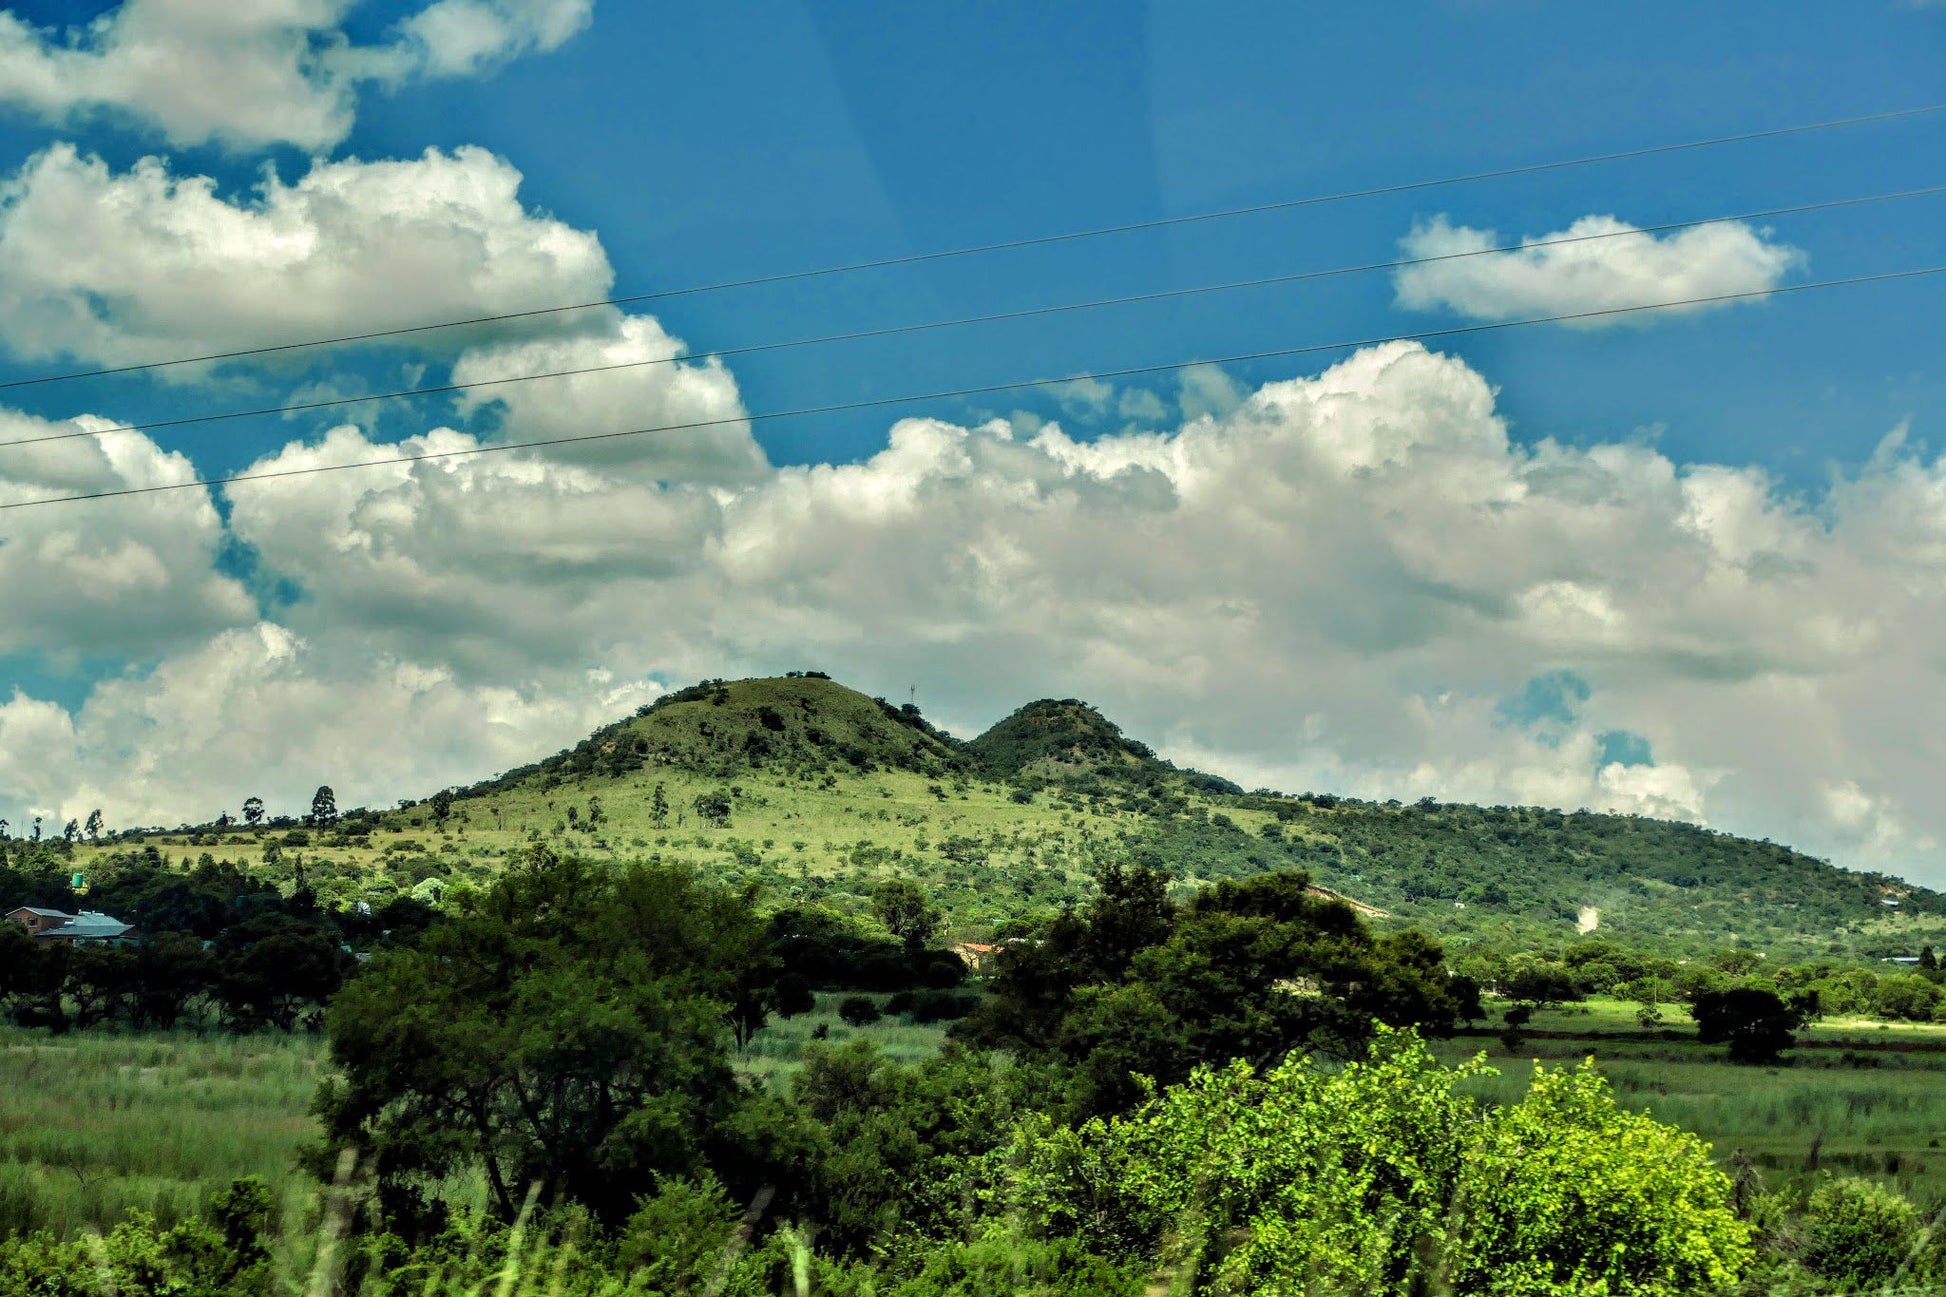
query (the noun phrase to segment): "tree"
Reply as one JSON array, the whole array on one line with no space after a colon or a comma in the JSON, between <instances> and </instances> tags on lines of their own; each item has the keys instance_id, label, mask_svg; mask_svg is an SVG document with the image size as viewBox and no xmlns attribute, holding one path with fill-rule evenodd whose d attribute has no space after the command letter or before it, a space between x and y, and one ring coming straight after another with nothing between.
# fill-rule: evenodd
<instances>
[{"instance_id":1,"label":"tree","mask_svg":"<svg viewBox=\"0 0 1946 1297\"><path fill-rule=\"evenodd\" d=\"M246 825L253 827L258 826L264 820L265 808L262 799L256 796L251 796L244 801L242 808L242 815Z\"/></svg>"},{"instance_id":2,"label":"tree","mask_svg":"<svg viewBox=\"0 0 1946 1297\"><path fill-rule=\"evenodd\" d=\"M449 788L442 788L434 794L430 800L430 806L435 824L443 827L451 815L454 799L453 791Z\"/></svg>"},{"instance_id":3,"label":"tree","mask_svg":"<svg viewBox=\"0 0 1946 1297\"><path fill-rule=\"evenodd\" d=\"M1526 963L1514 970L1504 983L1503 990L1507 998L1540 1009L1581 999L1581 994L1574 977L1561 966L1542 963Z\"/></svg>"},{"instance_id":4,"label":"tree","mask_svg":"<svg viewBox=\"0 0 1946 1297\"><path fill-rule=\"evenodd\" d=\"M944 917L929 903L923 890L909 880L895 879L880 884L874 891L872 897L875 914L890 932L904 943L909 952L922 949L938 931Z\"/></svg>"},{"instance_id":5,"label":"tree","mask_svg":"<svg viewBox=\"0 0 1946 1297\"><path fill-rule=\"evenodd\" d=\"M1942 1000L1941 988L1919 973L1905 973L1886 976L1879 979L1873 998L1872 1009L1878 1017L1924 1022L1932 1020L1935 1009Z\"/></svg>"},{"instance_id":6,"label":"tree","mask_svg":"<svg viewBox=\"0 0 1946 1297\"><path fill-rule=\"evenodd\" d=\"M62 836L63 842L70 845L74 843L80 834L81 828L78 820L71 818L64 826Z\"/></svg>"},{"instance_id":7,"label":"tree","mask_svg":"<svg viewBox=\"0 0 1946 1297\"><path fill-rule=\"evenodd\" d=\"M650 817L653 825L661 828L666 822L669 811L669 806L664 785L659 782L654 787L651 799Z\"/></svg>"},{"instance_id":8,"label":"tree","mask_svg":"<svg viewBox=\"0 0 1946 1297\"><path fill-rule=\"evenodd\" d=\"M1933 945L1926 944L1921 947L1918 959L1918 965L1922 970L1933 971L1939 969L1939 963ZM4 833L4 821L0 821L0 833Z\"/></svg>"},{"instance_id":9,"label":"tree","mask_svg":"<svg viewBox=\"0 0 1946 1297\"><path fill-rule=\"evenodd\" d=\"M845 998L839 1005L838 1010L840 1018L849 1025L855 1028L862 1028L878 1022L883 1016L876 1002L868 997L859 995Z\"/></svg>"},{"instance_id":10,"label":"tree","mask_svg":"<svg viewBox=\"0 0 1946 1297\"><path fill-rule=\"evenodd\" d=\"M231 1028L246 1031L268 1026L290 1031L326 1004L338 992L352 968L352 957L324 929L280 915L264 915L226 930L212 949L215 961L214 994Z\"/></svg>"},{"instance_id":11,"label":"tree","mask_svg":"<svg viewBox=\"0 0 1946 1297\"><path fill-rule=\"evenodd\" d=\"M134 989L129 1013L135 1026L168 1030L175 1027L192 1002L212 989L215 973L214 961L199 939L187 932L159 932L135 947Z\"/></svg>"},{"instance_id":12,"label":"tree","mask_svg":"<svg viewBox=\"0 0 1946 1297\"><path fill-rule=\"evenodd\" d=\"M103 812L98 808L93 810L87 818L85 826L85 830L91 842L98 844L104 825Z\"/></svg>"},{"instance_id":13,"label":"tree","mask_svg":"<svg viewBox=\"0 0 1946 1297\"><path fill-rule=\"evenodd\" d=\"M1129 935L1132 909L1125 898L1050 922L1036 943L1013 943L1001 957L989 1000L959 1028L968 1039L1032 1056L1063 1059L1075 1069L1070 1101L1078 1115L1123 1111L1143 1101L1142 1076L1164 1084L1185 1080L1195 1066L1241 1058L1262 1065L1300 1047L1352 1059L1364 1053L1377 1023L1449 1031L1466 1009L1437 944L1411 931L1375 937L1346 904L1310 895L1307 875L1289 870L1216 885L1180 908L1138 919L1139 937ZM1137 890L1149 890L1153 881L1136 880Z\"/></svg>"},{"instance_id":14,"label":"tree","mask_svg":"<svg viewBox=\"0 0 1946 1297\"><path fill-rule=\"evenodd\" d=\"M327 785L318 788L314 794L308 819L313 826L319 828L328 828L338 820L335 792Z\"/></svg>"},{"instance_id":15,"label":"tree","mask_svg":"<svg viewBox=\"0 0 1946 1297\"><path fill-rule=\"evenodd\" d=\"M728 823L732 808L730 798L721 791L712 791L696 795L693 801L693 807L699 816L710 823L720 826Z\"/></svg>"},{"instance_id":16,"label":"tree","mask_svg":"<svg viewBox=\"0 0 1946 1297\"><path fill-rule=\"evenodd\" d=\"M789 1018L810 1012L816 1007L816 1000L810 982L799 973L785 973L777 983L775 998L775 1011L780 1017Z\"/></svg>"},{"instance_id":17,"label":"tree","mask_svg":"<svg viewBox=\"0 0 1946 1297\"><path fill-rule=\"evenodd\" d=\"M1807 1001L1788 1003L1773 991L1754 988L1736 988L1706 992L1696 998L1690 1013L1698 1025L1698 1040L1705 1044L1726 1044L1731 1061L1766 1065L1777 1062L1782 1052L1795 1044L1794 1032L1804 1024L1811 1010Z\"/></svg>"},{"instance_id":18,"label":"tree","mask_svg":"<svg viewBox=\"0 0 1946 1297\"><path fill-rule=\"evenodd\" d=\"M484 1172L493 1211L511 1221L529 1184L539 1183L547 1199L578 1201L607 1223L620 1224L640 1197L668 1178L714 1172L739 1197L778 1172L759 1155L772 1101L739 1088L727 1051L730 1020L744 1004L768 999L778 971L749 893L709 888L684 867L632 865L618 872L539 849L484 890L466 897L411 948L382 951L336 998L327 1017L334 1063L340 1075L319 1100L329 1146L357 1150L374 1166L385 1199L402 1203L470 1167Z\"/></svg>"}]
</instances>

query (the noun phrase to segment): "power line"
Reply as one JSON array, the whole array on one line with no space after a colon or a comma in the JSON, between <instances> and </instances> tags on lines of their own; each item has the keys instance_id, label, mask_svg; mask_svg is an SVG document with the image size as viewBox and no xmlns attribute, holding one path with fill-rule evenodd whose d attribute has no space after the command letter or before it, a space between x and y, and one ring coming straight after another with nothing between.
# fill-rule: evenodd
<instances>
[{"instance_id":1,"label":"power line","mask_svg":"<svg viewBox=\"0 0 1946 1297\"><path fill-rule=\"evenodd\" d=\"M1807 134L1946 112L1944 103L1558 160L1162 218L772 274L545 307L213 353L0 382L4 390L397 337L445 329L491 324L591 309L799 281L876 269L885 269L1089 239L1400 194L1470 183Z\"/></svg>"},{"instance_id":2,"label":"power line","mask_svg":"<svg viewBox=\"0 0 1946 1297\"><path fill-rule=\"evenodd\" d=\"M549 438L402 455L383 459L224 476L2 503L0 511L305 476L323 473L408 464L790 418L855 411L928 401L1064 385L1075 380L1069 376L1015 381L626 430ZM1097 371L1090 377L1108 379L1172 371L1193 364L1234 364L1405 341L1422 341L1552 323L1561 323L1865 284L1910 280L1946 273L1946 264L1771 288L1397 334Z\"/></svg>"},{"instance_id":3,"label":"power line","mask_svg":"<svg viewBox=\"0 0 1946 1297\"><path fill-rule=\"evenodd\" d=\"M641 359L363 395L195 415L96 429L78 429L0 442L0 449L103 435L110 432L143 432L262 416L295 414L331 408L454 393L513 384L707 360L1061 314L1396 269L1610 239L1649 236L1725 222L1768 219L1946 193L1945 185L1624 229L1558 237L1427 256L1313 270L1259 278L932 321L731 347L689 355Z\"/></svg>"}]
</instances>

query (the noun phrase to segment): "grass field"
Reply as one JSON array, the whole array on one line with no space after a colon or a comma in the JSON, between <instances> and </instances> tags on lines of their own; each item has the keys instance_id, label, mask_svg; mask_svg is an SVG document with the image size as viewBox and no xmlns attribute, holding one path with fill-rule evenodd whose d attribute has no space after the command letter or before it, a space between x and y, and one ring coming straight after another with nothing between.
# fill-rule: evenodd
<instances>
[{"instance_id":1,"label":"grass field","mask_svg":"<svg viewBox=\"0 0 1946 1297\"><path fill-rule=\"evenodd\" d=\"M60 1235L107 1227L131 1208L150 1210L165 1222L199 1209L210 1193L240 1175L258 1175L294 1200L309 1197L309 1184L294 1170L295 1155L316 1133L307 1109L327 1066L322 1040L306 1036L207 1037L184 1033L50 1035L0 1027L0 1234L46 1228ZM1728 1065L1720 1048L1699 1046L1679 1013L1666 1033L1641 1033L1630 1004L1598 1001L1537 1014L1530 1037L1513 1053L1493 1034L1443 1041L1436 1050L1450 1061L1484 1050L1500 1074L1476 1084L1482 1098L1516 1100L1527 1085L1533 1061L1569 1067L1592 1054L1622 1103L1700 1134L1727 1166L1739 1150L1772 1189L1802 1183L1824 1170L1883 1178L1923 1205L1946 1201L1946 1026L1835 1021L1808 1028L1788 1067L1752 1068ZM839 996L821 995L813 1012L767 1026L735 1060L739 1074L768 1085L785 1086L817 1033L834 1045L863 1035L903 1062L921 1059L940 1048L944 1025L914 1026L892 1018L866 1028L847 1027L835 1012Z\"/></svg>"},{"instance_id":2,"label":"grass field","mask_svg":"<svg viewBox=\"0 0 1946 1297\"><path fill-rule=\"evenodd\" d=\"M211 1192L244 1175L258 1175L280 1190L294 1182L296 1151L316 1133L307 1109L323 1071L323 1043L310 1036L200 1037L189 1033L55 1036L0 1027L0 1234L45 1229L64 1236L86 1227L105 1228L133 1207L149 1211L166 1223L199 1210Z\"/></svg>"},{"instance_id":3,"label":"grass field","mask_svg":"<svg viewBox=\"0 0 1946 1297\"><path fill-rule=\"evenodd\" d=\"M318 1135L308 1107L328 1067L323 1039L307 1035L201 1036L189 1032L65 1035L0 1027L0 1236L46 1229L65 1238L85 1229L106 1230L131 1209L150 1211L166 1224L200 1210L211 1193L243 1175L259 1175L286 1199L309 1199L311 1183L295 1169L298 1150ZM877 1041L889 1056L908 1062L935 1052L944 1035L943 1027L905 1025L894 1018L859 1030L845 1025L836 1013L837 996L820 996L817 1011L770 1025L735 1059L740 1074L775 1085L786 1085L820 1026L833 1044L864 1035Z\"/></svg>"},{"instance_id":4,"label":"grass field","mask_svg":"<svg viewBox=\"0 0 1946 1297\"><path fill-rule=\"evenodd\" d=\"M1722 1047L1699 1045L1680 1010L1666 1033L1644 1034L1635 1023L1634 1006L1613 1000L1536 1014L1531 1036L1514 1052L1492 1035L1442 1042L1437 1051L1450 1061L1484 1049L1501 1075L1479 1084L1478 1093L1497 1100L1514 1100L1525 1089L1534 1060L1551 1067L1572 1066L1592 1055L1622 1104L1702 1135L1727 1166L1740 1151L1769 1189L1805 1183L1821 1171L1881 1178L1924 1206L1946 1203L1946 1024L1891 1024L1845 1019L1822 1022L1804 1030L1785 1067L1740 1067L1725 1062ZM1591 1037L1564 1040L1554 1033Z\"/></svg>"}]
</instances>

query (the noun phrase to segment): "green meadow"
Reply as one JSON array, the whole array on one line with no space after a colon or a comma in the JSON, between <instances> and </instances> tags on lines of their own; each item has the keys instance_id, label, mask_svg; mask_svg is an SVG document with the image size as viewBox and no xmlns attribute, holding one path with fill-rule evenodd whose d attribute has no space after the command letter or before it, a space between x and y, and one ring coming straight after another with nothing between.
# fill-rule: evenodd
<instances>
[{"instance_id":1,"label":"green meadow","mask_svg":"<svg viewBox=\"0 0 1946 1297\"><path fill-rule=\"evenodd\" d=\"M107 1228L133 1207L167 1222L198 1211L211 1193L241 1175L259 1175L288 1201L309 1200L311 1185L296 1169L297 1152L316 1135L308 1104L328 1067L321 1038L306 1035L78 1034L63 1036L0 1027L0 1234L45 1229L62 1236ZM1712 1143L1719 1162L1734 1170L1739 1154L1766 1188L1807 1184L1823 1171L1882 1179L1922 1205L1946 1205L1946 1026L1883 1025L1855 1019L1809 1027L1786 1067L1738 1067L1723 1061L1721 1049L1696 1044L1686 1023L1653 1034L1640 1031L1631 1006L1609 1000L1538 1013L1531 1034L1515 1051L1491 1033L1440 1042L1437 1052L1450 1062L1484 1050L1499 1075L1474 1083L1481 1099L1510 1102L1526 1089L1533 1064L1569 1068L1592 1055L1624 1105L1694 1131ZM838 1044L863 1035L899 1061L915 1061L938 1050L945 1029L891 1018L866 1027L847 1026L835 1012L839 996L820 995L815 1011L768 1025L734 1058L739 1072L754 1083L786 1086L813 1040Z\"/></svg>"},{"instance_id":2,"label":"green meadow","mask_svg":"<svg viewBox=\"0 0 1946 1297\"><path fill-rule=\"evenodd\" d=\"M1644 1033L1634 1020L1635 1006L1610 999L1537 1013L1527 1038L1514 1050L1493 1034L1460 1037L1437 1046L1448 1061L1484 1051L1499 1074L1476 1083L1479 1095L1500 1102L1524 1092L1534 1064L1569 1068L1592 1056L1622 1104L1697 1133L1710 1142L1719 1162L1734 1170L1740 1155L1763 1186L1772 1190L1807 1185L1823 1171L1882 1179L1921 1205L1946 1206L1946 1024L1882 1024L1861 1019L1828 1020L1807 1027L1781 1067L1747 1067L1725 1062L1722 1047L1700 1045L1679 1009L1665 1030Z\"/></svg>"},{"instance_id":3,"label":"green meadow","mask_svg":"<svg viewBox=\"0 0 1946 1297\"><path fill-rule=\"evenodd\" d=\"M66 1236L85 1228L106 1229L130 1209L149 1211L165 1224L200 1211L210 1194L240 1176L259 1175L281 1193L297 1183L296 1155L316 1131L307 1109L324 1073L324 1041L309 1035L226 1036L173 1033L53 1035L0 1026L0 1235L44 1229Z\"/></svg>"},{"instance_id":4,"label":"green meadow","mask_svg":"<svg viewBox=\"0 0 1946 1297\"><path fill-rule=\"evenodd\" d=\"M241 1176L259 1176L293 1207L309 1201L314 1186L297 1168L298 1154L318 1133L309 1106L329 1067L323 1037L304 1034L74 1033L63 1036L0 1026L0 1236L46 1230L63 1237L109 1229L131 1209L147 1211L165 1225L201 1211L211 1194ZM909 1063L937 1051L945 1033L942 1026L914 1026L893 1017L863 1028L846 1025L835 1011L839 996L820 996L815 1011L768 1025L734 1059L738 1072L756 1083L785 1087L814 1038L837 1044L861 1036L871 1038L892 1058Z\"/></svg>"}]
</instances>

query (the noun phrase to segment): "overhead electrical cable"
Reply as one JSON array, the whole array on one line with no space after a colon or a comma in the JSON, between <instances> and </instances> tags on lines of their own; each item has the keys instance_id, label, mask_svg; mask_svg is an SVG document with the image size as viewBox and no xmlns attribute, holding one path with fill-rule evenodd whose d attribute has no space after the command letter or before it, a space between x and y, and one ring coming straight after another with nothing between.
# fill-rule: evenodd
<instances>
[{"instance_id":1,"label":"overhead electrical cable","mask_svg":"<svg viewBox=\"0 0 1946 1297\"><path fill-rule=\"evenodd\" d=\"M648 427L407 454L379 459L238 474L0 503L0 512L51 505L274 480L361 469L394 466L799 417L857 411L929 401L1066 385L1074 381L1073 375L1013 381ZM1405 341L1423 341L1545 324L1588 320L1850 286L1910 280L1946 273L1946 264L1767 288L1632 305L1312 344L1215 357L1202 357L1095 372L1089 377L1107 379L1166 372L1198 364L1234 364Z\"/></svg>"},{"instance_id":2,"label":"overhead electrical cable","mask_svg":"<svg viewBox=\"0 0 1946 1297\"><path fill-rule=\"evenodd\" d=\"M1946 111L1942 103L1576 157L1140 221L708 283L572 303L117 366L75 371L0 382L0 390L5 390L398 337L447 329L492 324L585 310L814 279L870 270L892 268L1297 209L1595 165L1807 134L1931 115Z\"/></svg>"},{"instance_id":3,"label":"overhead electrical cable","mask_svg":"<svg viewBox=\"0 0 1946 1297\"><path fill-rule=\"evenodd\" d=\"M1644 237L1723 223L1766 219L1944 194L1946 185L1621 229L1547 238L1475 249L1129 295L724 348L687 355L650 358L313 401L193 415L94 429L75 429L0 442L0 449L124 432L144 432L263 416L296 414L325 409L462 392L528 382L710 360L821 345L876 339L973 325L1002 322L1330 278L1613 239Z\"/></svg>"}]
</instances>

